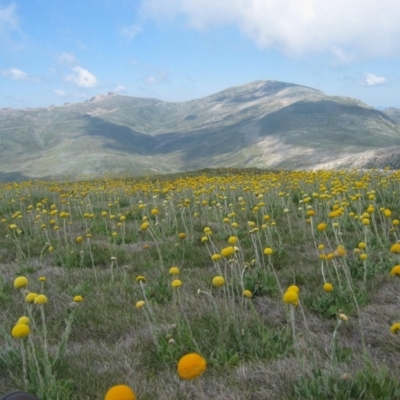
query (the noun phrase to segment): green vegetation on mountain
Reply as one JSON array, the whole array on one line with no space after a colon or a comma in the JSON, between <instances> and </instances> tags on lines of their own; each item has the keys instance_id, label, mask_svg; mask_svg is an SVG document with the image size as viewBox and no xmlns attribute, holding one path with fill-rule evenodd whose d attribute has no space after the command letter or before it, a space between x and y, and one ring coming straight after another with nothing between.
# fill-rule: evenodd
<instances>
[{"instance_id":1,"label":"green vegetation on mountain","mask_svg":"<svg viewBox=\"0 0 400 400\"><path fill-rule=\"evenodd\" d=\"M243 167L314 168L336 166L352 166L355 158L359 160L356 166L361 167L376 159L385 166L385 156L377 157L374 152L400 145L400 120L398 110L392 109L381 112L355 99L326 95L320 91L299 85L273 81L259 81L231 88L201 99L177 103L110 94L96 96L86 102L55 107L22 110L0 109L0 180L11 176L34 177L101 175L108 173L126 173L137 175L179 171L196 168L234 166ZM394 164L399 158L396 153L390 157Z\"/></svg>"}]
</instances>

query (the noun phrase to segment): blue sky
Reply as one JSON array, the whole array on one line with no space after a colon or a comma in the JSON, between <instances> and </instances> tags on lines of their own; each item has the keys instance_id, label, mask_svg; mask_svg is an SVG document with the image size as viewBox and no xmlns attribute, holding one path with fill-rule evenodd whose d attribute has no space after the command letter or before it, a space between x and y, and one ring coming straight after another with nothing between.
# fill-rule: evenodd
<instances>
[{"instance_id":1,"label":"blue sky","mask_svg":"<svg viewBox=\"0 0 400 400\"><path fill-rule=\"evenodd\" d=\"M377 108L400 107L400 1L392 0L105 0L0 0L0 107L26 108L62 104L66 102L80 102L98 93L117 92L124 95L156 98L167 101L183 101L202 97L230 87L262 79L290 82L317 88L328 94L355 97Z\"/></svg>"}]
</instances>

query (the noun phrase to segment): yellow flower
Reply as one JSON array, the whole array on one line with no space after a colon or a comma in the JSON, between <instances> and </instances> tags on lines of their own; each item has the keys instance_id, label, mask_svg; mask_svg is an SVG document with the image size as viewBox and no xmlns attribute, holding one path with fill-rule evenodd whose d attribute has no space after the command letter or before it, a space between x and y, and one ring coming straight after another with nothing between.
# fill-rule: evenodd
<instances>
[{"instance_id":1,"label":"yellow flower","mask_svg":"<svg viewBox=\"0 0 400 400\"><path fill-rule=\"evenodd\" d=\"M333 290L333 285L330 283L325 283L323 286L323 290L327 292L332 292Z\"/></svg>"},{"instance_id":2,"label":"yellow flower","mask_svg":"<svg viewBox=\"0 0 400 400\"><path fill-rule=\"evenodd\" d=\"M141 230L145 231L146 230L149 228L150 224L149 222L143 222L141 225Z\"/></svg>"},{"instance_id":3,"label":"yellow flower","mask_svg":"<svg viewBox=\"0 0 400 400\"><path fill-rule=\"evenodd\" d=\"M29 325L30 323L30 321L28 317L24 316L23 316L19 318L17 322L17 324L22 324Z\"/></svg>"},{"instance_id":4,"label":"yellow flower","mask_svg":"<svg viewBox=\"0 0 400 400\"><path fill-rule=\"evenodd\" d=\"M264 249L264 254L267 255L272 255L273 253L273 249L268 247Z\"/></svg>"},{"instance_id":5,"label":"yellow flower","mask_svg":"<svg viewBox=\"0 0 400 400\"><path fill-rule=\"evenodd\" d=\"M283 295L283 299L284 303L289 304L298 305L298 301L299 297L297 292L292 290L287 290L285 294Z\"/></svg>"},{"instance_id":6,"label":"yellow flower","mask_svg":"<svg viewBox=\"0 0 400 400\"><path fill-rule=\"evenodd\" d=\"M347 320L348 322L348 318L345 314L341 313L337 316L342 320L346 322Z\"/></svg>"},{"instance_id":7,"label":"yellow flower","mask_svg":"<svg viewBox=\"0 0 400 400\"><path fill-rule=\"evenodd\" d=\"M335 251L335 253L334 251L335 256L342 257L346 256L347 252L343 246L341 245L339 245Z\"/></svg>"},{"instance_id":8,"label":"yellow flower","mask_svg":"<svg viewBox=\"0 0 400 400\"><path fill-rule=\"evenodd\" d=\"M17 338L22 338L27 337L30 333L30 329L28 325L22 323L18 323L20 324L15 325L11 333L12 337Z\"/></svg>"},{"instance_id":9,"label":"yellow flower","mask_svg":"<svg viewBox=\"0 0 400 400\"><path fill-rule=\"evenodd\" d=\"M394 266L391 270L390 274L393 276L400 276L400 265L395 265L397 266Z\"/></svg>"},{"instance_id":10,"label":"yellow flower","mask_svg":"<svg viewBox=\"0 0 400 400\"><path fill-rule=\"evenodd\" d=\"M395 323L391 326L390 330L392 334L398 334L400 331L400 323Z\"/></svg>"},{"instance_id":11,"label":"yellow flower","mask_svg":"<svg viewBox=\"0 0 400 400\"><path fill-rule=\"evenodd\" d=\"M171 285L173 288L177 288L182 286L182 281L178 279L174 280L173 280L171 284Z\"/></svg>"},{"instance_id":12,"label":"yellow flower","mask_svg":"<svg viewBox=\"0 0 400 400\"><path fill-rule=\"evenodd\" d=\"M361 219L363 220L361 221L363 225L368 226L366 225L370 225L370 220L366 218L363 218L365 219Z\"/></svg>"},{"instance_id":13,"label":"yellow flower","mask_svg":"<svg viewBox=\"0 0 400 400\"><path fill-rule=\"evenodd\" d=\"M178 234L178 239L183 240L186 238L186 233L182 232Z\"/></svg>"},{"instance_id":14,"label":"yellow flower","mask_svg":"<svg viewBox=\"0 0 400 400\"><path fill-rule=\"evenodd\" d=\"M172 266L169 270L169 274L174 275L176 275L180 273L180 271L178 267L173 266L173 268Z\"/></svg>"},{"instance_id":15,"label":"yellow flower","mask_svg":"<svg viewBox=\"0 0 400 400\"><path fill-rule=\"evenodd\" d=\"M140 275L136 277L136 282L145 282L145 277Z\"/></svg>"},{"instance_id":16,"label":"yellow flower","mask_svg":"<svg viewBox=\"0 0 400 400\"><path fill-rule=\"evenodd\" d=\"M35 299L38 295L36 294L37 293L31 292L26 295L25 300L28 303L33 303Z\"/></svg>"},{"instance_id":17,"label":"yellow flower","mask_svg":"<svg viewBox=\"0 0 400 400\"><path fill-rule=\"evenodd\" d=\"M83 301L83 297L79 295L78 295L74 297L73 300L74 302L78 303Z\"/></svg>"},{"instance_id":18,"label":"yellow flower","mask_svg":"<svg viewBox=\"0 0 400 400\"><path fill-rule=\"evenodd\" d=\"M35 296L34 303L37 304L41 304L39 305L47 303L48 300L46 296L42 294Z\"/></svg>"},{"instance_id":19,"label":"yellow flower","mask_svg":"<svg viewBox=\"0 0 400 400\"><path fill-rule=\"evenodd\" d=\"M136 308L140 309L141 308L145 305L145 301L143 300L141 300L136 303Z\"/></svg>"},{"instance_id":20,"label":"yellow flower","mask_svg":"<svg viewBox=\"0 0 400 400\"><path fill-rule=\"evenodd\" d=\"M17 289L23 288L27 286L28 284L28 279L26 277L22 276L18 277L14 280L14 287Z\"/></svg>"},{"instance_id":21,"label":"yellow flower","mask_svg":"<svg viewBox=\"0 0 400 400\"><path fill-rule=\"evenodd\" d=\"M231 236L230 238L229 236L228 242L229 244L234 245L236 244L238 240L236 236Z\"/></svg>"},{"instance_id":22,"label":"yellow flower","mask_svg":"<svg viewBox=\"0 0 400 400\"><path fill-rule=\"evenodd\" d=\"M182 357L178 362L177 371L180 378L186 380L190 380L195 378L203 374L207 367L206 360L197 353L191 353Z\"/></svg>"},{"instance_id":23,"label":"yellow flower","mask_svg":"<svg viewBox=\"0 0 400 400\"><path fill-rule=\"evenodd\" d=\"M47 279L43 276L42 276L37 279L41 282L45 282L46 280Z\"/></svg>"},{"instance_id":24,"label":"yellow flower","mask_svg":"<svg viewBox=\"0 0 400 400\"><path fill-rule=\"evenodd\" d=\"M82 244L83 238L82 236L79 236L75 239L76 243L80 244L81 242Z\"/></svg>"},{"instance_id":25,"label":"yellow flower","mask_svg":"<svg viewBox=\"0 0 400 400\"><path fill-rule=\"evenodd\" d=\"M221 276L215 276L212 281L212 284L213 286L218 288L223 286L225 283L225 279Z\"/></svg>"},{"instance_id":26,"label":"yellow flower","mask_svg":"<svg viewBox=\"0 0 400 400\"><path fill-rule=\"evenodd\" d=\"M398 243L396 243L392 245L390 249L390 252L398 254L400 254L400 244Z\"/></svg>"},{"instance_id":27,"label":"yellow flower","mask_svg":"<svg viewBox=\"0 0 400 400\"><path fill-rule=\"evenodd\" d=\"M215 261L219 261L217 260L221 259L221 255L219 254L213 254L211 257L212 260Z\"/></svg>"},{"instance_id":28,"label":"yellow flower","mask_svg":"<svg viewBox=\"0 0 400 400\"><path fill-rule=\"evenodd\" d=\"M229 247L223 248L221 251L221 256L226 257L226 258L232 256L234 253L234 247L230 246Z\"/></svg>"},{"instance_id":29,"label":"yellow flower","mask_svg":"<svg viewBox=\"0 0 400 400\"><path fill-rule=\"evenodd\" d=\"M104 399L105 400L136 400L136 398L135 394L130 387L129 387L125 385L118 385L111 387L107 392Z\"/></svg>"},{"instance_id":30,"label":"yellow flower","mask_svg":"<svg viewBox=\"0 0 400 400\"><path fill-rule=\"evenodd\" d=\"M321 231L325 231L327 227L328 226L324 223L321 223L317 225L317 230L323 232Z\"/></svg>"},{"instance_id":31,"label":"yellow flower","mask_svg":"<svg viewBox=\"0 0 400 400\"><path fill-rule=\"evenodd\" d=\"M288 287L287 290L288 291L296 291L294 292L299 293L300 289L297 285L292 285Z\"/></svg>"},{"instance_id":32,"label":"yellow flower","mask_svg":"<svg viewBox=\"0 0 400 400\"><path fill-rule=\"evenodd\" d=\"M249 290L244 290L242 294L242 296L248 298L252 298L253 295L251 291Z\"/></svg>"}]
</instances>

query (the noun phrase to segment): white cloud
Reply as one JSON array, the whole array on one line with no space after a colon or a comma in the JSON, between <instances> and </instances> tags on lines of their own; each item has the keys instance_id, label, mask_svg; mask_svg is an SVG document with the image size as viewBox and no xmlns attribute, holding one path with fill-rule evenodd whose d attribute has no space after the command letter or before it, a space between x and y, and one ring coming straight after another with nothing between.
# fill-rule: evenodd
<instances>
[{"instance_id":1,"label":"white cloud","mask_svg":"<svg viewBox=\"0 0 400 400\"><path fill-rule=\"evenodd\" d=\"M55 89L54 91L55 95L59 97L63 97L66 96L66 92L64 91L59 89Z\"/></svg>"},{"instance_id":2,"label":"white cloud","mask_svg":"<svg viewBox=\"0 0 400 400\"><path fill-rule=\"evenodd\" d=\"M368 86L373 86L382 84L386 82L387 81L386 78L377 76L371 73L367 73L365 79L365 80L363 83Z\"/></svg>"},{"instance_id":3,"label":"white cloud","mask_svg":"<svg viewBox=\"0 0 400 400\"><path fill-rule=\"evenodd\" d=\"M184 16L188 28L202 30L217 26L235 24L243 34L247 36L263 48L276 48L282 52L295 55L319 51L331 52L340 57L344 56L343 48L360 57L370 56L396 55L400 49L400 1L392 0L337 0L333 1L321 0L163 0L144 0L142 10L145 16L163 20Z\"/></svg>"},{"instance_id":4,"label":"white cloud","mask_svg":"<svg viewBox=\"0 0 400 400\"><path fill-rule=\"evenodd\" d=\"M122 85L119 85L119 84L114 88L113 92L118 93L120 93L126 90L126 87Z\"/></svg>"},{"instance_id":5,"label":"white cloud","mask_svg":"<svg viewBox=\"0 0 400 400\"><path fill-rule=\"evenodd\" d=\"M139 26L135 25L131 25L133 26L123 27L120 31L121 35L128 39L128 40L132 40L138 33L142 31L142 30Z\"/></svg>"},{"instance_id":6,"label":"white cloud","mask_svg":"<svg viewBox=\"0 0 400 400\"><path fill-rule=\"evenodd\" d=\"M2 75L10 78L13 80L23 80L28 78L28 74L20 70L15 68L13 68L6 70L2 70L1 73Z\"/></svg>"},{"instance_id":7,"label":"white cloud","mask_svg":"<svg viewBox=\"0 0 400 400\"><path fill-rule=\"evenodd\" d=\"M70 66L77 65L79 62L76 58L72 53L68 53L64 52L58 57L58 61L61 65L65 65Z\"/></svg>"},{"instance_id":8,"label":"white cloud","mask_svg":"<svg viewBox=\"0 0 400 400\"><path fill-rule=\"evenodd\" d=\"M153 84L157 83L157 79L153 76L150 76L146 78L145 81L148 84Z\"/></svg>"},{"instance_id":9,"label":"white cloud","mask_svg":"<svg viewBox=\"0 0 400 400\"><path fill-rule=\"evenodd\" d=\"M95 75L90 72L87 70L79 66L77 66L72 68L73 74L71 74L66 77L66 81L74 84L79 87L94 87L98 85L98 81Z\"/></svg>"},{"instance_id":10,"label":"white cloud","mask_svg":"<svg viewBox=\"0 0 400 400\"><path fill-rule=\"evenodd\" d=\"M16 12L15 13L16 8L15 4L10 4L9 6L2 8L0 8L0 33L4 33L8 31L19 30L19 25L17 17Z\"/></svg>"}]
</instances>

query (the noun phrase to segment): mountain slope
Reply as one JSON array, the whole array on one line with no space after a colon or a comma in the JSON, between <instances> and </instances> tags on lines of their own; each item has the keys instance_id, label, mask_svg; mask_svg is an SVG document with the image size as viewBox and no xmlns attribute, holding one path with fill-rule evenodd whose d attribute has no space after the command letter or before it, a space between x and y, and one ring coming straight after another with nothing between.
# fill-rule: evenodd
<instances>
[{"instance_id":1,"label":"mountain slope","mask_svg":"<svg viewBox=\"0 0 400 400\"><path fill-rule=\"evenodd\" d=\"M346 157L365 152L364 162L374 159L384 161L385 148L400 146L400 125L395 113L381 112L355 99L326 95L318 90L293 84L273 81L257 81L249 84L231 88L201 99L177 103L109 94L96 96L87 102L56 107L20 110L0 109L0 175L1 180L12 174L27 177L100 175L109 172L126 172L139 175L213 166L244 166L298 168L310 168L343 159L343 165L352 164ZM374 151L379 151L381 155L375 158ZM391 160L396 159L392 151Z\"/></svg>"}]
</instances>

